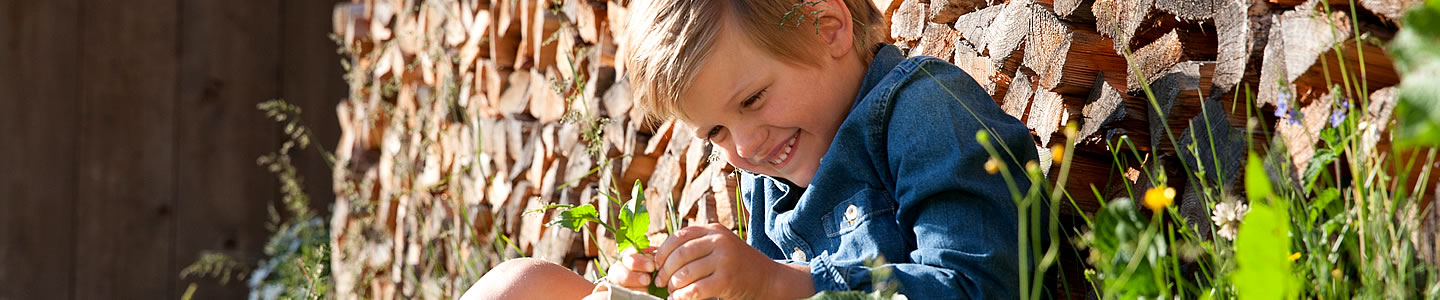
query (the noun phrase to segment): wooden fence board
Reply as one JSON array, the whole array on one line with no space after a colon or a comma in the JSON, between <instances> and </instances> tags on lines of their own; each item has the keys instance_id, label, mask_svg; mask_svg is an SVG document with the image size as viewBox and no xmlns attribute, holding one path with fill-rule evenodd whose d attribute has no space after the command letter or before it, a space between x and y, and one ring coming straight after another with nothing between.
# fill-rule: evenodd
<instances>
[{"instance_id":1,"label":"wooden fence board","mask_svg":"<svg viewBox=\"0 0 1440 300\"><path fill-rule=\"evenodd\" d=\"M167 273L176 274L199 257L202 251L219 251L249 264L258 258L267 240L268 232L263 225L269 220L267 205L277 204L277 178L255 162L257 156L276 151L280 134L275 123L255 108L256 104L277 97L279 92L280 0L237 1L217 0L185 1L178 10L182 25L179 29L179 91L175 109L176 127L176 233L174 241L174 268ZM243 295L248 291L243 281L235 280L221 287L214 278L192 278L180 280L173 290L175 297L184 293L190 283L198 283L194 299L213 299Z\"/></svg>"},{"instance_id":2,"label":"wooden fence board","mask_svg":"<svg viewBox=\"0 0 1440 300\"><path fill-rule=\"evenodd\" d=\"M78 49L76 35L79 9L76 0L39 1L8 0L0 2L0 61L0 96L0 158L0 203L0 299L33 299L70 298L73 238L76 167L74 160L77 127L73 112L77 109L75 80L78 70L75 58Z\"/></svg>"},{"instance_id":3,"label":"wooden fence board","mask_svg":"<svg viewBox=\"0 0 1440 300\"><path fill-rule=\"evenodd\" d=\"M341 57L336 51L336 43L328 38L332 27L331 14L336 4L346 0L282 0L280 41L281 49L279 64L281 72L280 91L284 99L302 108L304 112L303 119L315 138L312 142L322 146L324 150L333 152L341 131L335 108L348 93L348 86L342 78ZM296 165L305 179L305 189L315 200L311 206L317 209L327 209L334 198L331 170L328 164L313 149L295 157Z\"/></svg>"},{"instance_id":4,"label":"wooden fence board","mask_svg":"<svg viewBox=\"0 0 1440 300\"><path fill-rule=\"evenodd\" d=\"M177 57L177 2L173 0L142 0L123 3L110 1L82 1L80 20L80 84L78 183L74 188L79 190L76 206L76 246L73 292L76 299L174 299L176 271L172 244L176 226L173 214L175 202L175 109Z\"/></svg>"}]
</instances>

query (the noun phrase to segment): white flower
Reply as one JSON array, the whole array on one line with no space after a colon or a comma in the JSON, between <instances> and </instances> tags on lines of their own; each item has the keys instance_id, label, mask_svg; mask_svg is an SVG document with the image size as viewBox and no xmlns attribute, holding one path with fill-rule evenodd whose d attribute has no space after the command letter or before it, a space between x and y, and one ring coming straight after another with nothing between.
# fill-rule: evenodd
<instances>
[{"instance_id":1,"label":"white flower","mask_svg":"<svg viewBox=\"0 0 1440 300\"><path fill-rule=\"evenodd\" d=\"M1249 211L1247 204L1231 201L1216 204L1211 218L1215 225L1220 228L1216 232L1219 236L1229 240L1234 240L1241 221Z\"/></svg>"}]
</instances>

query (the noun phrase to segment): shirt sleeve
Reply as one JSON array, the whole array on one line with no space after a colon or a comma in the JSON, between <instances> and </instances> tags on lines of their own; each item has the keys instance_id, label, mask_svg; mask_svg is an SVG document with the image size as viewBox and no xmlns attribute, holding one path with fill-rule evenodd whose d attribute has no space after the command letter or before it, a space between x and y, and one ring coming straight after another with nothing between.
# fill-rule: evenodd
<instances>
[{"instance_id":1,"label":"shirt sleeve","mask_svg":"<svg viewBox=\"0 0 1440 300\"><path fill-rule=\"evenodd\" d=\"M896 217L901 229L911 235L905 238L915 243L907 262L882 265L900 285L900 292L913 299L1014 299L1018 288L1017 211L1009 188L1002 175L985 173L983 166L990 154L975 140L977 131L988 130L998 148L1008 148L1017 159L1002 159L1013 170L1020 170L1023 163L1036 158L1034 143L1025 125L1002 111L974 80L953 65L931 60L920 63L912 78L897 90L890 117L883 130L888 178L897 206ZM838 289L867 288L877 268L863 266L833 266L823 254L809 261L817 289ZM1018 191L1028 190L1028 180L1016 178Z\"/></svg>"}]
</instances>

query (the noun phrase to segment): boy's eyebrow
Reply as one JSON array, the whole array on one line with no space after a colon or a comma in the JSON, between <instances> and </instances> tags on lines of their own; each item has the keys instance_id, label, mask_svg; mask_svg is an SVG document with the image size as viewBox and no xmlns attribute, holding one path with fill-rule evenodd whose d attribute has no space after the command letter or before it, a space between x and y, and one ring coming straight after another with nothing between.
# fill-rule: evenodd
<instances>
[{"instance_id":1,"label":"boy's eyebrow","mask_svg":"<svg viewBox=\"0 0 1440 300\"><path fill-rule=\"evenodd\" d=\"M732 91L727 98L726 102L723 107L730 107L734 105L736 101L748 96L741 93L747 90L747 87L751 85L756 81L756 77L751 77L749 81L743 82L739 80L736 80L736 85L731 89Z\"/></svg>"}]
</instances>

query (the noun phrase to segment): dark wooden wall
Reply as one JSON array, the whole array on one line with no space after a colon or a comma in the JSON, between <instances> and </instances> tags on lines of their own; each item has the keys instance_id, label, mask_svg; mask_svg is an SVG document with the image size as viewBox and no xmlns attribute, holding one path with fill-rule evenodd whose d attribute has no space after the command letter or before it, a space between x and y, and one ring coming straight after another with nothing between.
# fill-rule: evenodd
<instances>
[{"instance_id":1,"label":"dark wooden wall","mask_svg":"<svg viewBox=\"0 0 1440 300\"><path fill-rule=\"evenodd\" d=\"M256 157L275 150L284 137L277 126L254 108L258 102L281 97L305 108L305 122L315 131L317 143L333 147L338 131L334 107L346 92L335 44L328 39L333 0L0 0L0 299L177 299L191 282L201 282L196 299L244 298L244 282L219 287L210 280L179 279L178 273L204 250L219 250L253 262L266 240L267 207L279 200L276 178L255 163ZM321 203L331 201L330 173L315 151L298 154L308 190Z\"/></svg>"}]
</instances>

